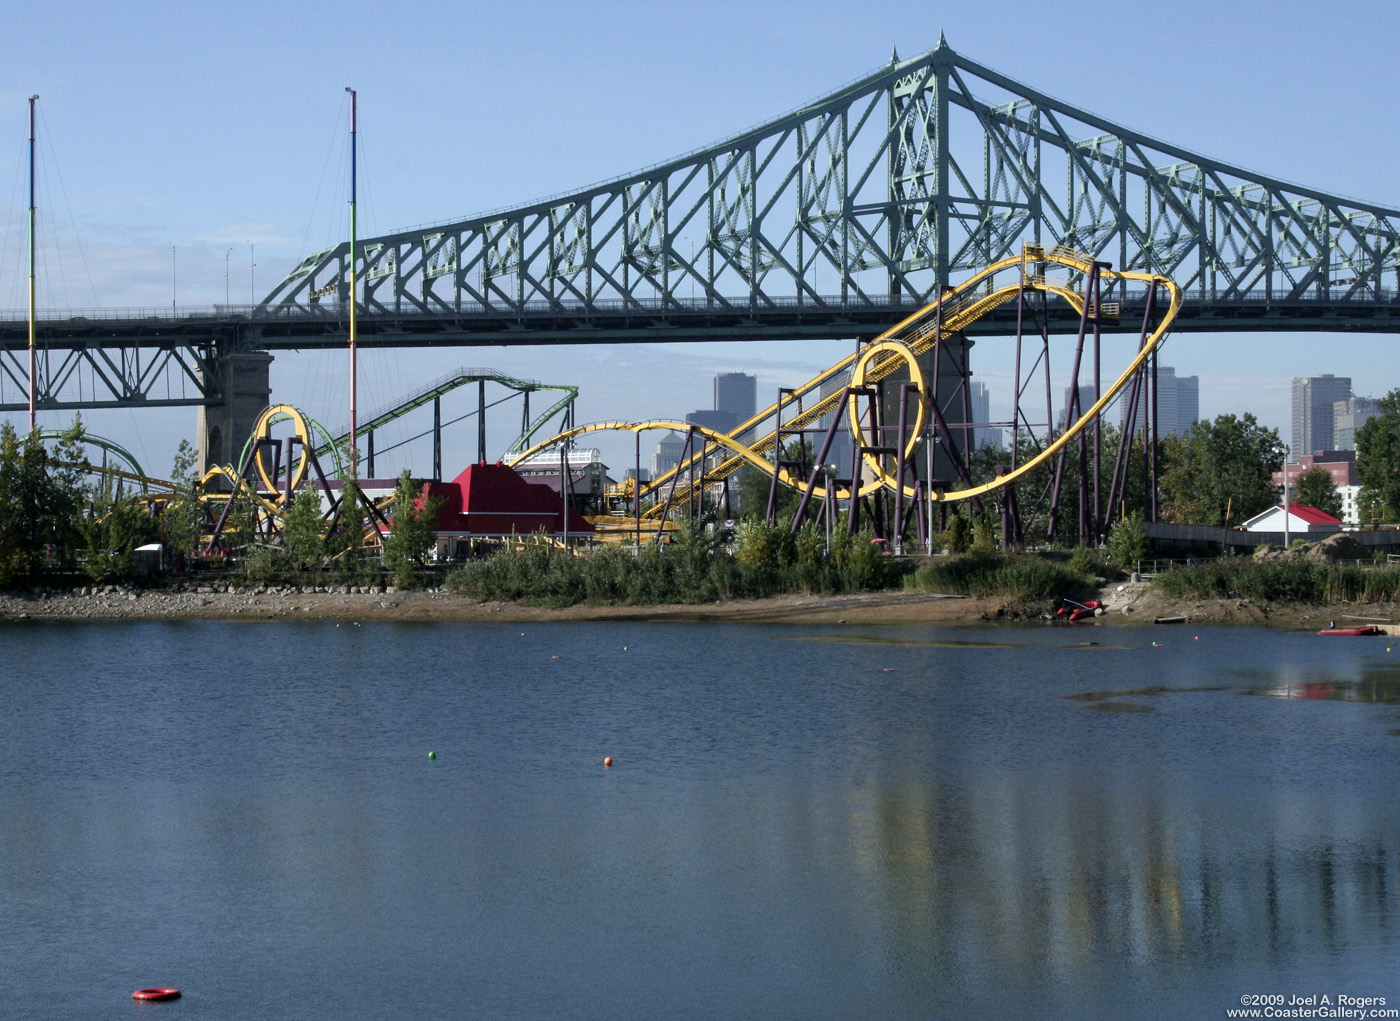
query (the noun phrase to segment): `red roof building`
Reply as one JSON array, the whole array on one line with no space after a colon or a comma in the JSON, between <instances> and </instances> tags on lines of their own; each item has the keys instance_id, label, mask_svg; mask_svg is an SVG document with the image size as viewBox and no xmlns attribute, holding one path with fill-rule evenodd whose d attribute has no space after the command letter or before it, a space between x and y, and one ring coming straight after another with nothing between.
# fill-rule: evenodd
<instances>
[{"instance_id":1,"label":"red roof building","mask_svg":"<svg viewBox=\"0 0 1400 1021\"><path fill-rule=\"evenodd\" d=\"M1315 507L1293 503L1289 506L1287 528L1290 533L1328 533L1341 530L1344 524L1338 519ZM1242 529L1253 532L1283 532L1285 528L1284 512L1282 505L1276 505L1241 524Z\"/></svg>"},{"instance_id":2,"label":"red roof building","mask_svg":"<svg viewBox=\"0 0 1400 1021\"><path fill-rule=\"evenodd\" d=\"M496 536L525 535L541 532L551 535L562 534L564 524L562 499L547 487L527 482L511 468L502 464L471 464L452 482L425 482L423 497L439 497L443 501L437 513L437 528L440 537ZM594 527L575 510L570 507L566 530L572 535L592 533Z\"/></svg>"}]
</instances>

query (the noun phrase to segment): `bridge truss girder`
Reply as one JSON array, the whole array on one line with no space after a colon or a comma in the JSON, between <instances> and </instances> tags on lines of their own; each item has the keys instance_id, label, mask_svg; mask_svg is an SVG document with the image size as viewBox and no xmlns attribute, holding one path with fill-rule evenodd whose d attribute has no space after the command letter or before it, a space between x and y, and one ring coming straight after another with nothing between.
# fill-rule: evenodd
<instances>
[{"instance_id":1,"label":"bridge truss girder","mask_svg":"<svg viewBox=\"0 0 1400 1021\"><path fill-rule=\"evenodd\" d=\"M815 103L710 148L574 194L448 224L364 240L357 251L360 308L369 316L537 316L545 310L566 314L605 307L663 316L702 304L725 313L767 314L791 306L829 312L921 301L959 274L1013 255L1025 244L1073 247L1120 268L1165 275L1179 282L1187 301L1213 308L1322 300L1342 305L1388 301L1400 283L1400 210L1354 202L1254 174L1149 138L1042 94L957 54L942 39L936 49L912 60L898 60ZM264 299L262 312L343 313L349 298L349 243L311 254Z\"/></svg>"},{"instance_id":2,"label":"bridge truss girder","mask_svg":"<svg viewBox=\"0 0 1400 1021\"><path fill-rule=\"evenodd\" d=\"M107 408L168 407L216 404L222 400L214 343L169 340L156 344L136 340L116 341L112 338L82 339L70 337L60 340L45 339L36 349L35 397L37 410L77 410ZM28 410L29 370L27 347L0 345L0 413Z\"/></svg>"}]
</instances>

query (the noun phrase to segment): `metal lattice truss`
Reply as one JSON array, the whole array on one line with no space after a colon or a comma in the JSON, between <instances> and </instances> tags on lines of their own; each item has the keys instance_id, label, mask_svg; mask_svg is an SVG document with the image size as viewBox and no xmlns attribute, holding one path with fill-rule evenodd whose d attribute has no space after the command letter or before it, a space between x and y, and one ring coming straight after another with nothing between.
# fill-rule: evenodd
<instances>
[{"instance_id":1,"label":"metal lattice truss","mask_svg":"<svg viewBox=\"0 0 1400 1021\"><path fill-rule=\"evenodd\" d=\"M39 409L85 409L89 408L185 406L216 403L221 399L211 344L166 342L160 346L118 346L102 340L88 340L65 346L45 344L37 353L36 404ZM24 411L28 407L28 351L23 347L0 350L0 412Z\"/></svg>"},{"instance_id":2,"label":"metal lattice truss","mask_svg":"<svg viewBox=\"0 0 1400 1021\"><path fill-rule=\"evenodd\" d=\"M1375 301L1400 284L1400 211L1352 202L1233 168L1138 134L1039 93L957 54L942 39L935 50L911 60L899 60L815 103L711 148L577 194L427 229L372 238L359 245L360 307L368 314L516 315L531 311L717 309L758 313L798 306L831 309L921 301L955 276L1017 254L1024 243L1075 248L1122 269L1159 274L1176 280L1189 300L1220 304L1311 299ZM349 245L309 255L265 300L264 311L341 311L349 298Z\"/></svg>"}]
</instances>

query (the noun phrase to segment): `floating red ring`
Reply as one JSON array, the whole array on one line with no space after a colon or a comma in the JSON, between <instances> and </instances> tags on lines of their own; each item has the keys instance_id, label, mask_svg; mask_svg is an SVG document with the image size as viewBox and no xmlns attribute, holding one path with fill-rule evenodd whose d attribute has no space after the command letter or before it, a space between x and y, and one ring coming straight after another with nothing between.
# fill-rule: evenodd
<instances>
[{"instance_id":1,"label":"floating red ring","mask_svg":"<svg viewBox=\"0 0 1400 1021\"><path fill-rule=\"evenodd\" d=\"M133 992L133 998L140 1001L157 1001L178 999L181 995L180 990L175 988L145 988Z\"/></svg>"}]
</instances>

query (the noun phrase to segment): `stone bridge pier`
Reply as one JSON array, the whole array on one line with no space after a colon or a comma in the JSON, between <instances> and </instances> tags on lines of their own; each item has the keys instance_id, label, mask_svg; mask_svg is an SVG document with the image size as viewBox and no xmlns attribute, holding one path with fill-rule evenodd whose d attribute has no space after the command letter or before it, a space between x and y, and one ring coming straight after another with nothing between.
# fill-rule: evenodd
<instances>
[{"instance_id":1,"label":"stone bridge pier","mask_svg":"<svg viewBox=\"0 0 1400 1021\"><path fill-rule=\"evenodd\" d=\"M260 415L270 403L270 366L274 356L264 351L241 351L221 355L216 362L218 391L224 395L221 404L201 406L198 411L198 461L202 471L217 465L232 465L235 471L241 467L238 458Z\"/></svg>"}]
</instances>

